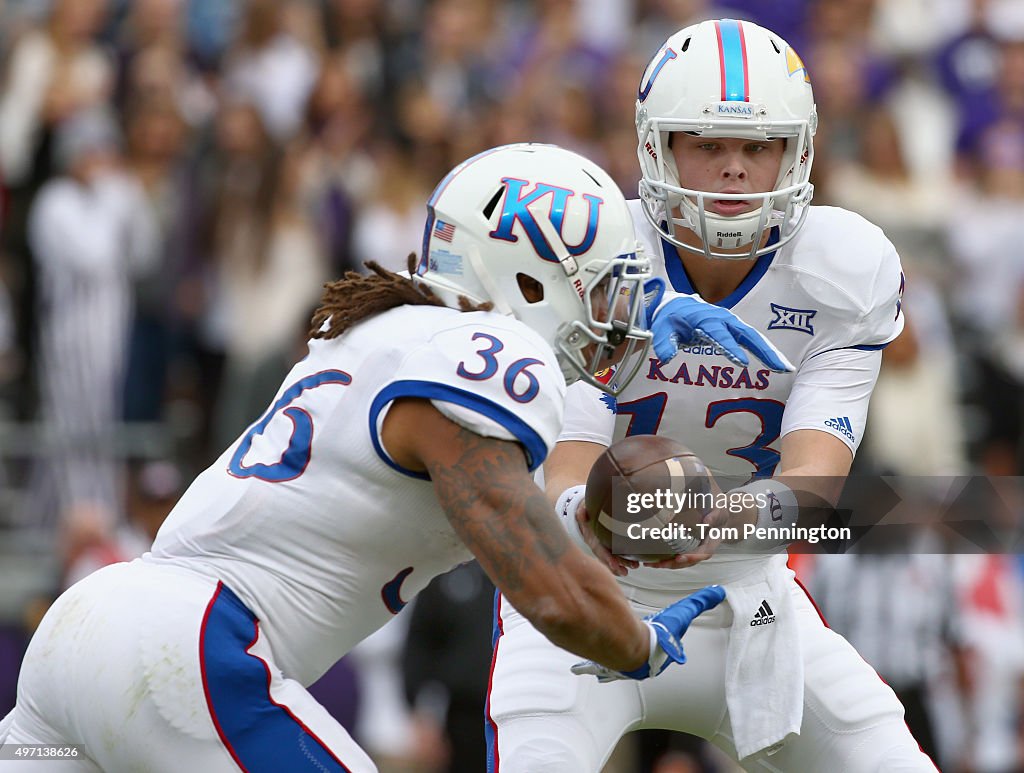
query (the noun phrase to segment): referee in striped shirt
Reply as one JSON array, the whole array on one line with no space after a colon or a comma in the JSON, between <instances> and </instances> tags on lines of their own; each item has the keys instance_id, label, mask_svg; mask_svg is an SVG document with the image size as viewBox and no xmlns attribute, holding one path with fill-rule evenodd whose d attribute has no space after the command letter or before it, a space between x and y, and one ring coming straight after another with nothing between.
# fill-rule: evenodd
<instances>
[{"instance_id":1,"label":"referee in striped shirt","mask_svg":"<svg viewBox=\"0 0 1024 773\"><path fill-rule=\"evenodd\" d=\"M114 447L114 433L120 417L128 331L131 317L131 282L133 274L157 257L156 228L148 214L141 186L121 170L119 159L119 131L108 113L91 109L72 116L55 133L55 156L62 173L44 184L29 213L29 242L38 271L38 346L37 377L40 393L40 417L49 434L49 453L33 474L30 516L45 523L60 516L73 534L78 526L91 538L111 527L122 509L121 465Z\"/></svg>"},{"instance_id":2,"label":"referee in striped shirt","mask_svg":"<svg viewBox=\"0 0 1024 773\"><path fill-rule=\"evenodd\" d=\"M950 659L961 647L960 617L951 556L936 552L941 547L929 543L930 535L924 533L920 542L898 553L817 555L808 583L811 594L831 628L844 636L895 692L905 707L906 722L924 752L934 759L938 759L933 722L929 706L929 687L944 667L956 664Z\"/></svg>"}]
</instances>

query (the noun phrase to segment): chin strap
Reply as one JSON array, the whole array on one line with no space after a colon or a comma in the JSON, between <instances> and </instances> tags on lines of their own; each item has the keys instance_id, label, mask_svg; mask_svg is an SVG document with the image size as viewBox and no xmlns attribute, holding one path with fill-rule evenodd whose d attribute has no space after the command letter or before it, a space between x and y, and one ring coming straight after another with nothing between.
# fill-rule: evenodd
<instances>
[{"instance_id":1,"label":"chin strap","mask_svg":"<svg viewBox=\"0 0 1024 773\"><path fill-rule=\"evenodd\" d=\"M692 223L691 230L695 230L709 248L735 249L755 244L759 235L763 234L770 224L772 210L767 198L757 210L732 217L726 217L709 214L704 204L705 196L699 196L696 203L685 197L681 206L687 223ZM696 225L700 230L692 228Z\"/></svg>"}]
</instances>

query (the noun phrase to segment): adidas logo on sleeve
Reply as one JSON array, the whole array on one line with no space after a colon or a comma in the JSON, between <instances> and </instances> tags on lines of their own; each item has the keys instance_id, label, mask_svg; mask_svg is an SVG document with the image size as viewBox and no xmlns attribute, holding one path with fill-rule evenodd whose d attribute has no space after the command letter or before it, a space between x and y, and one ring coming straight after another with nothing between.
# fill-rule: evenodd
<instances>
[{"instance_id":1,"label":"adidas logo on sleeve","mask_svg":"<svg viewBox=\"0 0 1024 773\"><path fill-rule=\"evenodd\" d=\"M775 622L775 616L773 611L765 599L764 599L749 625L752 627L756 626L767 625Z\"/></svg>"},{"instance_id":2,"label":"adidas logo on sleeve","mask_svg":"<svg viewBox=\"0 0 1024 773\"><path fill-rule=\"evenodd\" d=\"M824 425L841 433L851 441L855 441L852 425L848 417L837 417L825 421Z\"/></svg>"}]
</instances>

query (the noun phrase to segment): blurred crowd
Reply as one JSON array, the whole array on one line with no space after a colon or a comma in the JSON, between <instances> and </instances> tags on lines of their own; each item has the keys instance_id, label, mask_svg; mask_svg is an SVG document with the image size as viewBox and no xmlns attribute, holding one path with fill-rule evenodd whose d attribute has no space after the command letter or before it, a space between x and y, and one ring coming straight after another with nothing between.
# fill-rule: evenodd
<instances>
[{"instance_id":1,"label":"blurred crowd","mask_svg":"<svg viewBox=\"0 0 1024 773\"><path fill-rule=\"evenodd\" d=\"M631 195L638 181L633 110L641 72L665 38L688 23L723 16L751 19L781 34L799 51L810 72L820 118L814 166L815 203L852 208L882 227L897 246L906 269L907 332L887 350L859 463L861 469L914 476L1020 476L1024 455L1024 8L1020 0L453 0L4 0L0 13L0 426L0 526L48 534L56 555L55 590L103 563L139 554L182 488L264 410L291 363L303 355L309 317L325 281L372 260L398 270L420 246L425 199L450 166L486 147L516 141L551 141L592 157ZM923 718L945 771L999 772L1024 769L1024 617L1021 563L1013 556L961 556L941 560L925 549L922 556L822 558L800 562L825 611ZM486 651L483 677L455 687L423 671L442 658L412 651L404 628L344 662L336 690L355 724L357 692L368 715L390 717L361 724L369 738L387 721L407 729L378 750L395 771L466 770L458 745L486 681ZM618 770L691 771L725 769L698 745L658 738L647 741ZM437 644L439 653L490 642L488 616L473 605L487 579L465 574L437 588L441 608L462 609L484 631ZM0 639L0 715L18 661ZM908 622L905 641L880 611ZM377 686L356 691L343 669ZM891 604L862 602L874 589ZM906 665L907 640L921 656ZM929 596L927 615L913 599Z\"/></svg>"}]
</instances>

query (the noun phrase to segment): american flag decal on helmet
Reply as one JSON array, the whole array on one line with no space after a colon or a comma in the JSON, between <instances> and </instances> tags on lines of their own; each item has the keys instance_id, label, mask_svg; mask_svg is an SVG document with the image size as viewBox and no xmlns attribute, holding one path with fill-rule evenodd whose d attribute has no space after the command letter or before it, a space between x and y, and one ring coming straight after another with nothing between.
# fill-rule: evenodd
<instances>
[{"instance_id":1,"label":"american flag decal on helmet","mask_svg":"<svg viewBox=\"0 0 1024 773\"><path fill-rule=\"evenodd\" d=\"M441 220L437 220L434 229L434 235L441 240L448 242L452 242L455 232L455 226L451 223L446 222Z\"/></svg>"}]
</instances>

